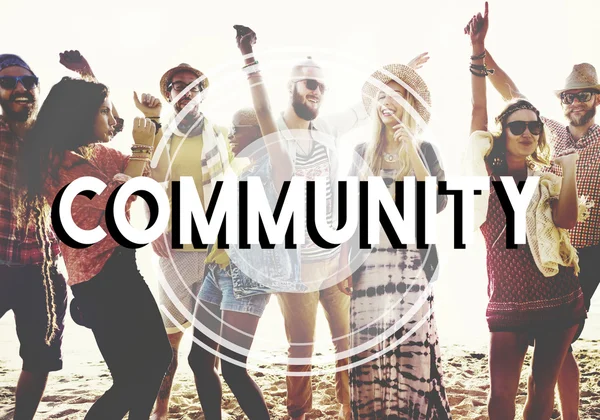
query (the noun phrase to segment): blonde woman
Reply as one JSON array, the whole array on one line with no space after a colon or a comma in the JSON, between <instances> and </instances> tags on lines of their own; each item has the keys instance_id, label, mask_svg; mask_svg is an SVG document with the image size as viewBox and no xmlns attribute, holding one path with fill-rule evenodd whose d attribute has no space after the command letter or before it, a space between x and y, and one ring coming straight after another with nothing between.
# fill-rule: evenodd
<instances>
[{"instance_id":1,"label":"blonde woman","mask_svg":"<svg viewBox=\"0 0 600 420\"><path fill-rule=\"evenodd\" d=\"M433 295L430 283L437 274L437 254L435 248L419 249L409 244L406 249L394 249L383 230L380 234L380 243L373 248L362 267L350 278L339 284L340 289L351 296L351 348L359 351L352 359L353 367L350 375L353 418L391 419L395 418L450 419L450 412L442 377L440 352L437 331L433 314ZM392 196L396 196L394 181L401 181L409 175L423 182L427 176L437 176L439 181L444 179L444 173L432 144L418 139L422 129L429 121L430 94L423 79L409 66L394 64L384 67L373 74L363 88L363 101L373 120L374 132L370 141L356 147L357 167L361 177L369 173L383 178ZM447 201L445 195L438 198L438 212L444 209Z\"/></svg>"}]
</instances>

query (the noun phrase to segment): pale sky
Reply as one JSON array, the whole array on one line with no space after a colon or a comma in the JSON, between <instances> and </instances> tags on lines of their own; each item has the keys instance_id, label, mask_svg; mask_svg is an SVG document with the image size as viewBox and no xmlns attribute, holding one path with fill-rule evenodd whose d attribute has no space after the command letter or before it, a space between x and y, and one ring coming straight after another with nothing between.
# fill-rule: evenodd
<instances>
[{"instance_id":1,"label":"pale sky","mask_svg":"<svg viewBox=\"0 0 600 420\"><path fill-rule=\"evenodd\" d=\"M91 64L99 80L110 87L113 101L126 121L126 131L117 137L115 146L123 150L129 149L131 121L137 114L131 98L134 90L159 96L158 81L166 70L184 61L205 72L213 86L203 106L206 115L227 126L234 111L250 102L246 79L240 68L243 64L235 43L234 23L252 27L259 36L255 51L264 71L274 110L279 111L287 104L285 82L291 63L308 55L321 62L327 73L329 90L322 106L322 114L334 113L360 100L360 88L370 73L381 65L396 62L406 63L415 55L427 50L432 58L420 72L430 87L433 102L432 137L440 149L448 175L457 172L459 159L466 143L470 121L470 74L468 70L470 46L463 28L472 15L483 10L484 1L463 0L362 2L318 0L290 1L122 1L107 0L91 3L79 1L30 1L26 3L4 0L2 6L2 52L16 53L23 57L41 79L43 97L62 76L70 74L58 62L59 51L78 48ZM561 87L574 64L588 61L600 69L596 16L600 10L597 0L565 1L496 0L490 2L490 27L486 46L519 87L546 116L562 120L560 104L552 91ZM443 273L436 291L441 336L448 342L460 341L473 334L484 341L488 338L484 314L486 294L485 256L480 238L472 248L463 252L442 248ZM501 107L500 98L489 86L490 119ZM364 141L367 130L361 129L348 136L348 142ZM439 224L451 224L452 209L447 209ZM146 248L141 254L146 258L152 253Z\"/></svg>"}]
</instances>

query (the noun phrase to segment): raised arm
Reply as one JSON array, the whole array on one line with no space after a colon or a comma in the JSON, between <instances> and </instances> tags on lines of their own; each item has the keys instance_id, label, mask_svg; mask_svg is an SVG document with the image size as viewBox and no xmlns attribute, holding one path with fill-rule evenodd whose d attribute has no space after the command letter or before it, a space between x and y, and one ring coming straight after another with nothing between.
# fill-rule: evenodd
<instances>
[{"instance_id":1,"label":"raised arm","mask_svg":"<svg viewBox=\"0 0 600 420\"><path fill-rule=\"evenodd\" d=\"M236 25L233 27L237 30L236 39L237 45L243 55L245 64L244 70L248 74L248 78L254 107L267 151L269 155L276 189L280 191L284 181L290 180L293 173L293 165L290 157L281 140L276 122L272 115L270 103L264 82L258 66L258 62L255 58L253 51L253 46L256 42L257 37L254 31L246 26Z\"/></svg>"},{"instance_id":2,"label":"raised arm","mask_svg":"<svg viewBox=\"0 0 600 420\"><path fill-rule=\"evenodd\" d=\"M487 49L486 51L486 64L488 68L494 69L494 73L489 75L489 79L496 91L507 101L517 98L526 98L518 89L516 85L504 70L500 68Z\"/></svg>"},{"instance_id":3,"label":"raised arm","mask_svg":"<svg viewBox=\"0 0 600 420\"><path fill-rule=\"evenodd\" d=\"M158 146L163 136L162 126L160 123L160 119L162 107L162 103L158 98L146 93L142 94L141 99L135 91L133 97L136 108L147 118L151 120L156 124L157 130L155 136L153 147L155 152L158 150ZM152 169L152 178L160 182L165 182L169 165L169 160L167 148L163 148L156 167Z\"/></svg>"},{"instance_id":4,"label":"raised arm","mask_svg":"<svg viewBox=\"0 0 600 420\"><path fill-rule=\"evenodd\" d=\"M486 1L484 16L480 13L472 18L465 29L465 33L469 35L471 40L472 50L471 65L470 70L472 74L471 78L472 94L472 112L470 133L480 130L487 131L488 125L486 85L485 75L486 77L485 62L485 37L487 33L488 25L488 4Z\"/></svg>"}]
</instances>

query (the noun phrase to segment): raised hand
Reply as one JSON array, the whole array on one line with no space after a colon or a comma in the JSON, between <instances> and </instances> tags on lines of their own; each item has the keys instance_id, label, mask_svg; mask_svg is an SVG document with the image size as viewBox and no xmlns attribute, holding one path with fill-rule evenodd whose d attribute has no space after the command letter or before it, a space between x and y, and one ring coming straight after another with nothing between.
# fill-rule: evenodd
<instances>
[{"instance_id":1,"label":"raised hand","mask_svg":"<svg viewBox=\"0 0 600 420\"><path fill-rule=\"evenodd\" d=\"M353 278L351 273L343 279L343 273L339 273L341 274L338 274L338 279L342 276L342 280L338 281L337 286L340 292L341 292L347 295L352 296L353 288Z\"/></svg>"},{"instance_id":2,"label":"raised hand","mask_svg":"<svg viewBox=\"0 0 600 420\"><path fill-rule=\"evenodd\" d=\"M464 29L464 33L470 36L471 42L472 45L479 44L483 44L485 40L489 25L488 12L489 14L488 2L486 2L483 16L479 13L473 16L467 25Z\"/></svg>"},{"instance_id":3,"label":"raised hand","mask_svg":"<svg viewBox=\"0 0 600 420\"><path fill-rule=\"evenodd\" d=\"M149 94L142 94L142 98L140 102L137 92L134 92L134 101L137 108L139 110L143 113L146 118L160 117L162 106L161 101L157 98Z\"/></svg>"},{"instance_id":4,"label":"raised hand","mask_svg":"<svg viewBox=\"0 0 600 420\"><path fill-rule=\"evenodd\" d=\"M237 45L240 50L244 55L248 54L252 52L252 46L256 43L257 37L255 32L251 28L241 25L234 25L234 29L237 31L236 35L236 39Z\"/></svg>"},{"instance_id":5,"label":"raised hand","mask_svg":"<svg viewBox=\"0 0 600 420\"><path fill-rule=\"evenodd\" d=\"M135 144L146 145L153 145L155 134L156 129L154 124L151 120L144 118L139 117L135 117L134 120L132 133Z\"/></svg>"},{"instance_id":6,"label":"raised hand","mask_svg":"<svg viewBox=\"0 0 600 420\"><path fill-rule=\"evenodd\" d=\"M93 73L89 64L85 58L81 54L78 50L67 50L59 54L59 61L64 67L77 73L82 77L87 76L94 77Z\"/></svg>"},{"instance_id":7,"label":"raised hand","mask_svg":"<svg viewBox=\"0 0 600 420\"><path fill-rule=\"evenodd\" d=\"M420 69L423 65L427 63L430 58L427 51L418 55L411 60L407 65L413 69L416 70Z\"/></svg>"},{"instance_id":8,"label":"raised hand","mask_svg":"<svg viewBox=\"0 0 600 420\"><path fill-rule=\"evenodd\" d=\"M414 145L414 138L413 136L403 123L399 123L392 128L395 130L394 135L394 141L408 145Z\"/></svg>"}]
</instances>

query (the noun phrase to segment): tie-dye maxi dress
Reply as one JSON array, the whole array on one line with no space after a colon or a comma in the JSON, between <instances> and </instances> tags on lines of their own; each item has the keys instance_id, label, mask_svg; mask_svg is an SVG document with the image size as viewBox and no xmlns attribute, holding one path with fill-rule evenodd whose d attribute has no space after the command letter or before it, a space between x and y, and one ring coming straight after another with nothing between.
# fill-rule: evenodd
<instances>
[{"instance_id":1,"label":"tie-dye maxi dress","mask_svg":"<svg viewBox=\"0 0 600 420\"><path fill-rule=\"evenodd\" d=\"M433 310L433 291L421 267L421 254L417 248L409 245L407 249L393 249L386 235L382 230L380 243L371 253L361 268L359 279L355 284L351 302L352 349L356 351L358 346L363 345L364 349L352 358L353 363L363 361L360 365L352 368L350 378L353 419L451 419L450 410L444 385L439 342ZM394 174L385 170L383 177L390 177Z\"/></svg>"}]
</instances>

